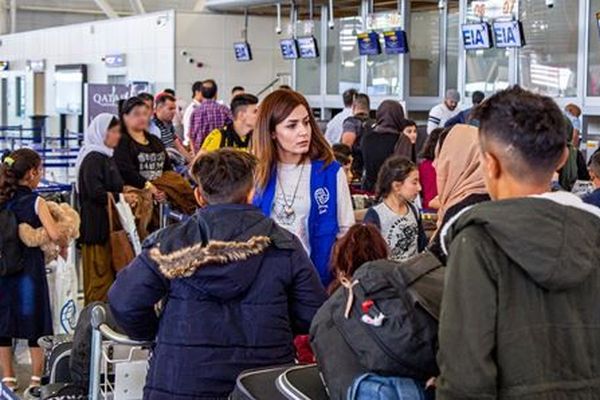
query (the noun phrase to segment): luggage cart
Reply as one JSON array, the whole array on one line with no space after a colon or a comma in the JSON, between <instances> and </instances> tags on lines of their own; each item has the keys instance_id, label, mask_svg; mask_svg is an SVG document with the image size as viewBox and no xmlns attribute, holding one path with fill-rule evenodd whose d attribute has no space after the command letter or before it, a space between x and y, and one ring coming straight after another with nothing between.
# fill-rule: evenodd
<instances>
[{"instance_id":1,"label":"luggage cart","mask_svg":"<svg viewBox=\"0 0 600 400\"><path fill-rule=\"evenodd\" d=\"M142 399L148 363L148 349L152 343L136 341L112 329L106 322L106 310L104 305L96 305L92 310L92 332L90 378L89 395L89 400L123 400Z\"/></svg>"}]
</instances>

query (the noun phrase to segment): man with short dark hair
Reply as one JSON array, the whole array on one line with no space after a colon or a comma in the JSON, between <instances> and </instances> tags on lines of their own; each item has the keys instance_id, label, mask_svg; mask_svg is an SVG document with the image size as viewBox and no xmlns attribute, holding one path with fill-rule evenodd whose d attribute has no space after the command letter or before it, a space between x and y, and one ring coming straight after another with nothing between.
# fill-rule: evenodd
<instances>
[{"instance_id":1,"label":"man with short dark hair","mask_svg":"<svg viewBox=\"0 0 600 400\"><path fill-rule=\"evenodd\" d=\"M190 135L192 150L194 154L199 151L207 135L215 129L222 127L228 124L232 121L232 116L229 108L217 102L218 87L214 80L210 79L203 82L201 90L204 101L194 110L191 118Z\"/></svg>"},{"instance_id":2,"label":"man with short dark hair","mask_svg":"<svg viewBox=\"0 0 600 400\"><path fill-rule=\"evenodd\" d=\"M360 145L362 137L366 130L373 126L375 122L370 116L370 99L368 95L363 93L359 93L355 95L352 107L352 116L348 117L343 123L343 133L340 142L348 146L352 149L352 155L353 159L352 170L354 176L362 177L364 165L363 164L362 150Z\"/></svg>"},{"instance_id":3,"label":"man with short dark hair","mask_svg":"<svg viewBox=\"0 0 600 400\"><path fill-rule=\"evenodd\" d=\"M472 107L466 109L460 112L455 116L451 118L444 124L444 128L450 128L458 124L469 124L474 126L478 126L479 122L471 117L471 115L476 107L485 100L485 94L480 91L475 91L472 95Z\"/></svg>"},{"instance_id":4,"label":"man with short dark hair","mask_svg":"<svg viewBox=\"0 0 600 400\"><path fill-rule=\"evenodd\" d=\"M356 89L347 89L342 95L343 102L344 108L341 112L335 115L328 124L325 132L325 136L328 142L332 145L340 142L341 137L343 132L343 124L346 119L352 115L352 106L354 101L354 97L359 93Z\"/></svg>"},{"instance_id":5,"label":"man with short dark hair","mask_svg":"<svg viewBox=\"0 0 600 400\"><path fill-rule=\"evenodd\" d=\"M234 86L231 91L231 99L233 100L236 96L241 95L245 93L245 91L244 87L240 86Z\"/></svg>"},{"instance_id":6,"label":"man with short dark hair","mask_svg":"<svg viewBox=\"0 0 600 400\"><path fill-rule=\"evenodd\" d=\"M201 154L194 162L191 172L198 185L195 191L196 200L204 206L187 221L167 227L146 240L142 253L125 269L120 272L109 293L109 305L118 324L132 339L154 342L144 392L144 399L226 399L234 388L237 376L246 369L294 363L295 354L293 340L295 335L307 333L314 315L327 298L315 269L298 238L279 226L251 204L254 190L254 171L258 160L249 153L228 149ZM162 300L165 306L159 316L155 311L155 304Z\"/></svg>"},{"instance_id":7,"label":"man with short dark hair","mask_svg":"<svg viewBox=\"0 0 600 400\"><path fill-rule=\"evenodd\" d=\"M183 117L183 127L184 143L188 144L190 140L190 133L191 119L193 112L201 103L203 99L201 90L203 82L201 81L195 81L192 86L192 101L187 107L184 112Z\"/></svg>"},{"instance_id":8,"label":"man with short dark hair","mask_svg":"<svg viewBox=\"0 0 600 400\"><path fill-rule=\"evenodd\" d=\"M230 106L233 118L233 122L221 128L213 130L205 139L201 148L202 151L213 151L227 147L248 151L253 131L255 127L258 111L258 104L259 100L256 96L249 94L242 94L234 97Z\"/></svg>"},{"instance_id":9,"label":"man with short dark hair","mask_svg":"<svg viewBox=\"0 0 600 400\"><path fill-rule=\"evenodd\" d=\"M448 89L446 92L443 102L432 108L428 116L427 131L428 136L435 128L443 127L447 121L457 115L461 111L457 108L460 101L460 95L458 91L454 89Z\"/></svg>"},{"instance_id":10,"label":"man with short dark hair","mask_svg":"<svg viewBox=\"0 0 600 400\"><path fill-rule=\"evenodd\" d=\"M156 96L155 103L155 112L151 120L149 131L152 134L160 138L166 148L175 148L188 162L191 161L191 156L185 148L179 138L176 134L173 122L177 109L176 104L176 98L170 94L163 92Z\"/></svg>"},{"instance_id":11,"label":"man with short dark hair","mask_svg":"<svg viewBox=\"0 0 600 400\"><path fill-rule=\"evenodd\" d=\"M560 399L594 399L600 391L597 365L600 353L600 209L585 203L573 194L565 192L549 193L553 174L567 158L564 118L560 109L552 99L513 86L492 96L477 108L474 116L480 120L479 136L482 150L483 173L492 202L482 203L458 215L442 232L442 240L449 255L440 322L438 359L441 373L436 383L438 400L513 399L543 400Z\"/></svg>"}]
</instances>

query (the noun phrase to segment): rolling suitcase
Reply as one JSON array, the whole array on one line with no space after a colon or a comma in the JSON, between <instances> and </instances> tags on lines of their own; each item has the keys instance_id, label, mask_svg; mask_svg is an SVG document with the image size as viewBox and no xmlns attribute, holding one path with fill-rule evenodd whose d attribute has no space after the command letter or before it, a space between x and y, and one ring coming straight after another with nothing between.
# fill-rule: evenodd
<instances>
[{"instance_id":1,"label":"rolling suitcase","mask_svg":"<svg viewBox=\"0 0 600 400\"><path fill-rule=\"evenodd\" d=\"M289 368L279 375L276 384L279 391L289 400L330 400L320 375L318 368L316 364L309 364L307 365L300 365Z\"/></svg>"},{"instance_id":2,"label":"rolling suitcase","mask_svg":"<svg viewBox=\"0 0 600 400\"><path fill-rule=\"evenodd\" d=\"M238 377L236 381L236 386L230 397L231 400L286 400L287 398L280 393L276 385L277 378L292 366L288 365L285 366L277 366L255 369L242 372Z\"/></svg>"}]
</instances>

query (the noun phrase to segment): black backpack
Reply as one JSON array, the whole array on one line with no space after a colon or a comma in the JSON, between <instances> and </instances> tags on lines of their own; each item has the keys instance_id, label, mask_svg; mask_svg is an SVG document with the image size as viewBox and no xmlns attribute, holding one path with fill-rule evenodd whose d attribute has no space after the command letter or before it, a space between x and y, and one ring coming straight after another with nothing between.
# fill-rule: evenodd
<instances>
[{"instance_id":1,"label":"black backpack","mask_svg":"<svg viewBox=\"0 0 600 400\"><path fill-rule=\"evenodd\" d=\"M355 284L352 290L354 297L347 319L345 313L350 291L344 287L340 287L317 312L310 330L312 347L332 399L345 399L347 391L355 378L366 372L370 372L385 376L396 376L425 381L439 373L436 361L438 320L444 281L444 268L434 255L425 252L403 263L384 260L367 263L357 270L352 280ZM374 321L380 312L385 316L378 327Z\"/></svg>"},{"instance_id":2,"label":"black backpack","mask_svg":"<svg viewBox=\"0 0 600 400\"><path fill-rule=\"evenodd\" d=\"M0 225L3 229L0 229L0 277L4 277L14 275L20 273L24 268L23 255L24 246L19 237L18 230L18 222L15 213L11 210L9 206L4 206L0 211Z\"/></svg>"}]
</instances>

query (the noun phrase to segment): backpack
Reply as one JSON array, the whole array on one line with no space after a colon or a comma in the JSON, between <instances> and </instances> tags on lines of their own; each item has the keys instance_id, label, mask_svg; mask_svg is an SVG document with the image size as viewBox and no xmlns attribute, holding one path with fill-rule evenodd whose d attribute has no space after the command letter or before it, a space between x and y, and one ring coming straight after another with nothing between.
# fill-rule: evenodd
<instances>
[{"instance_id":1,"label":"backpack","mask_svg":"<svg viewBox=\"0 0 600 400\"><path fill-rule=\"evenodd\" d=\"M426 394L423 385L409 378L389 377L384 377L373 374L365 374L357 378L348 392L347 400L425 400L432 397L431 393Z\"/></svg>"},{"instance_id":2,"label":"backpack","mask_svg":"<svg viewBox=\"0 0 600 400\"><path fill-rule=\"evenodd\" d=\"M18 223L16 215L10 208L10 204L0 209L0 226L2 226L2 230L0 230L0 278L17 274L24 270L24 246L19 237L18 230Z\"/></svg>"},{"instance_id":3,"label":"backpack","mask_svg":"<svg viewBox=\"0 0 600 400\"><path fill-rule=\"evenodd\" d=\"M386 376L397 376L424 381L439 374L436 360L438 323L444 280L444 269L438 259L429 252L424 252L403 263L386 260L381 260L367 263L358 269L352 278L352 290L342 286L327 300L314 317L310 332L312 346L332 399L344 399L348 389L357 377L368 372ZM345 315L347 307L349 307L348 319Z\"/></svg>"}]
</instances>

